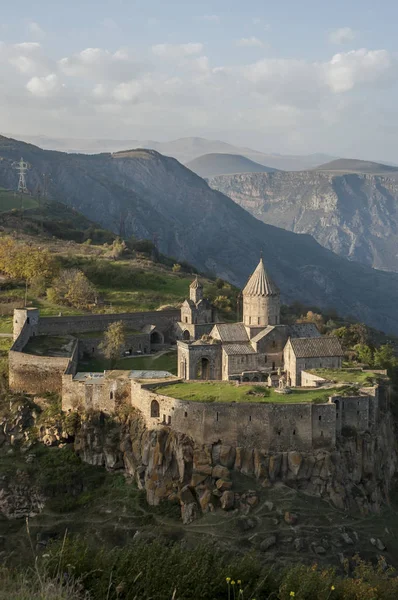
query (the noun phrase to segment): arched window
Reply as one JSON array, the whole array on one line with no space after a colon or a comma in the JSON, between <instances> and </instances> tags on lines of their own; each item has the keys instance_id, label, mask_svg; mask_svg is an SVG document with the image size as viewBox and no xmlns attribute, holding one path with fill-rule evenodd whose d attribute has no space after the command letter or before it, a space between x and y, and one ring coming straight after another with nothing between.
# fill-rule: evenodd
<instances>
[{"instance_id":1,"label":"arched window","mask_svg":"<svg viewBox=\"0 0 398 600\"><path fill-rule=\"evenodd\" d=\"M112 401L113 397L113 391L110 391L110 398Z\"/></svg>"},{"instance_id":2,"label":"arched window","mask_svg":"<svg viewBox=\"0 0 398 600\"><path fill-rule=\"evenodd\" d=\"M187 330L186 329L183 333L183 340L187 340L186 341L190 340L190 332Z\"/></svg>"},{"instance_id":3,"label":"arched window","mask_svg":"<svg viewBox=\"0 0 398 600\"><path fill-rule=\"evenodd\" d=\"M151 405L151 417L154 418L158 418L160 414L160 407L158 401L154 400L152 400Z\"/></svg>"}]
</instances>

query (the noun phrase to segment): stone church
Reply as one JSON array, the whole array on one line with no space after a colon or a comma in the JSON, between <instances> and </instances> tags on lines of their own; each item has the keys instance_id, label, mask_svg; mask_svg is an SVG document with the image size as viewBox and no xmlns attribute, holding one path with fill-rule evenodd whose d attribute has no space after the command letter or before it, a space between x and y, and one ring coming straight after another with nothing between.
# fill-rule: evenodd
<instances>
[{"instance_id":1,"label":"stone church","mask_svg":"<svg viewBox=\"0 0 398 600\"><path fill-rule=\"evenodd\" d=\"M315 324L280 325L280 291L267 273L262 258L243 290L243 321L238 323L226 323L218 322L216 313L210 303L203 296L203 288L197 277L190 287L190 297L182 305L179 327L182 339L178 343L178 376L187 380L210 380L265 381L277 373L283 372L287 386L300 386L302 370L318 368L341 368L343 352L337 337L322 337Z\"/></svg>"}]
</instances>

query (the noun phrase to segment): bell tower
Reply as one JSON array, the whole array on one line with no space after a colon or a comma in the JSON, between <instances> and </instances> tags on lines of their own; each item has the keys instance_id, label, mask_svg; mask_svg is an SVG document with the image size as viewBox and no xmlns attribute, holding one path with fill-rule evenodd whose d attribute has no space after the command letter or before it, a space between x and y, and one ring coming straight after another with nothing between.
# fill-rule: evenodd
<instances>
[{"instance_id":1,"label":"bell tower","mask_svg":"<svg viewBox=\"0 0 398 600\"><path fill-rule=\"evenodd\" d=\"M197 275L195 279L191 284L190 287L190 300L196 304L201 300L203 299L203 287L201 283L199 281Z\"/></svg>"}]
</instances>

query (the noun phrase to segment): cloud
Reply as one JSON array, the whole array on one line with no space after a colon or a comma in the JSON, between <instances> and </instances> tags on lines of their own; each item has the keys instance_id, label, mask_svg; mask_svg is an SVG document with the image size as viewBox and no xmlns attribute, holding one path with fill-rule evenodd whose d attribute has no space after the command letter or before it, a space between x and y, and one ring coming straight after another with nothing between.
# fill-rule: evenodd
<instances>
[{"instance_id":1,"label":"cloud","mask_svg":"<svg viewBox=\"0 0 398 600\"><path fill-rule=\"evenodd\" d=\"M139 72L144 67L128 51L121 49L113 53L105 49L97 48L87 48L69 57L61 59L58 64L61 71L68 76L77 77L86 77L92 79L115 80L122 81Z\"/></svg>"},{"instance_id":2,"label":"cloud","mask_svg":"<svg viewBox=\"0 0 398 600\"><path fill-rule=\"evenodd\" d=\"M156 56L161 58L172 59L177 59L199 54L203 51L203 44L199 43L188 43L184 44L159 44L152 46L152 53Z\"/></svg>"},{"instance_id":3,"label":"cloud","mask_svg":"<svg viewBox=\"0 0 398 600\"><path fill-rule=\"evenodd\" d=\"M27 90L33 95L42 98L46 98L55 95L61 88L59 80L56 74L53 73L43 77L34 77L30 79L26 85Z\"/></svg>"},{"instance_id":4,"label":"cloud","mask_svg":"<svg viewBox=\"0 0 398 600\"><path fill-rule=\"evenodd\" d=\"M148 49L147 58L138 61L134 52L124 47L112 52L104 48L87 48L56 61L52 60L44 47L35 41L19 44L0 43L0 129L7 131L39 131L44 134L68 137L126 137L126 131L133 131L136 139L151 139L195 135L214 138L229 138L231 133L245 145L276 144L270 151L305 152L327 151L342 155L349 139L341 133L350 129L350 143L354 146L357 135L359 150L363 147L363 136L369 137L369 147L374 155L385 156L385 139L398 129L398 119L393 110L396 100L395 84L398 74L398 58L384 49L361 49L336 53L325 60L314 60L264 57L260 60L224 64L217 64L200 43L174 44L161 44ZM394 155L396 143L391 140L392 160L398 160ZM386 127L387 116L392 128ZM365 90L367 102L363 102Z\"/></svg>"},{"instance_id":5,"label":"cloud","mask_svg":"<svg viewBox=\"0 0 398 600\"><path fill-rule=\"evenodd\" d=\"M45 32L40 26L37 22L32 21L28 23L28 30L32 36L33 35L36 39L40 39L44 37L45 37Z\"/></svg>"},{"instance_id":6,"label":"cloud","mask_svg":"<svg viewBox=\"0 0 398 600\"><path fill-rule=\"evenodd\" d=\"M344 27L334 30L329 33L329 41L334 44L341 45L352 41L357 38L357 32L349 27Z\"/></svg>"},{"instance_id":7,"label":"cloud","mask_svg":"<svg viewBox=\"0 0 398 600\"><path fill-rule=\"evenodd\" d=\"M265 45L264 44L261 40L254 36L253 36L249 38L242 38L238 40L237 39L236 45L240 47L262 47Z\"/></svg>"}]
</instances>

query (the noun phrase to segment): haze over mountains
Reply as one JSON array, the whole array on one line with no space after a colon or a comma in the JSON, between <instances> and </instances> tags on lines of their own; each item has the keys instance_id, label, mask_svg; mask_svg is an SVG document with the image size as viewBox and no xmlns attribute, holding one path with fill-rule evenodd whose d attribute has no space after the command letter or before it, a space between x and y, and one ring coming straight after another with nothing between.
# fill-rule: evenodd
<instances>
[{"instance_id":1,"label":"haze over mountains","mask_svg":"<svg viewBox=\"0 0 398 600\"><path fill-rule=\"evenodd\" d=\"M264 222L298 233L309 233L322 245L340 255L380 269L398 271L398 168L364 161L338 160L313 170L300 172L251 173L213 177L209 182L212 187L226 194L256 217Z\"/></svg>"},{"instance_id":2,"label":"haze over mountains","mask_svg":"<svg viewBox=\"0 0 398 600\"><path fill-rule=\"evenodd\" d=\"M274 169L293 170L300 170L314 167L332 160L334 157L325 154L293 155L267 154L248 148L236 146L219 140L210 140L199 137L193 137L181 138L167 142L160 142L152 140L142 140L126 139L122 140L102 139L85 139L51 138L46 136L12 135L7 133L7 136L37 145L44 149L60 151L71 153L83 153L90 154L106 152L111 153L129 149L142 148L153 149L164 155L174 157L184 165L199 157L208 154L235 154L240 155L260 164Z\"/></svg>"},{"instance_id":3,"label":"haze over mountains","mask_svg":"<svg viewBox=\"0 0 398 600\"><path fill-rule=\"evenodd\" d=\"M259 253L263 250L267 267L281 289L285 301L299 300L324 307L334 307L343 315L356 315L359 319L385 331L398 333L398 275L374 270L366 266L346 260L323 248L310 236L297 234L265 224L256 219L229 198L209 187L206 182L173 159L165 157L153 151L139 150L110 155L84 156L50 152L3 137L0 141L0 187L15 188L18 179L12 163L22 156L32 165L28 174L28 186L33 190L41 182L43 172L49 176L49 192L51 197L75 209L109 229L142 238L156 237L160 252L189 262L202 270L211 271L242 287L258 261ZM330 177L323 174L312 173L313 177ZM272 173L267 176L278 177L280 173Z\"/></svg>"},{"instance_id":4,"label":"haze over mountains","mask_svg":"<svg viewBox=\"0 0 398 600\"><path fill-rule=\"evenodd\" d=\"M276 170L255 162L243 156L234 154L220 154L215 153L203 155L187 163L185 166L201 177L206 178L210 178L218 175L242 173L257 172L270 172Z\"/></svg>"}]
</instances>

